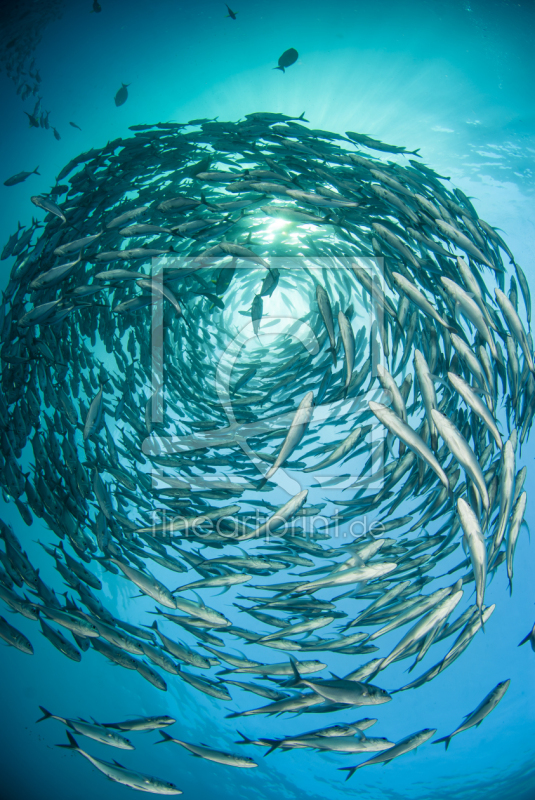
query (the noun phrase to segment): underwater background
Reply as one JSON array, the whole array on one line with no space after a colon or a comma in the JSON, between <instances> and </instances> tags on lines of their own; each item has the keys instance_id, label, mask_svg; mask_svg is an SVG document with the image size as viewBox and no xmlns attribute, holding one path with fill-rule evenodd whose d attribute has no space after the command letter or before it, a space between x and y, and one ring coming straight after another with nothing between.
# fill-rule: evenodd
<instances>
[{"instance_id":1,"label":"underwater background","mask_svg":"<svg viewBox=\"0 0 535 800\"><path fill-rule=\"evenodd\" d=\"M29 195L47 194L61 168L77 154L129 134L128 125L207 118L235 121L254 111L279 112L297 117L304 111L311 127L342 133L351 129L419 152L425 162L470 197L481 217L500 231L533 287L535 278L534 168L535 164L534 51L535 5L531 2L346 2L233 0L236 21L228 17L224 2L102 1L102 12L91 13L91 2L50 3L57 17L39 30L47 14L47 2L13 4L31 10L17 27L17 36L37 41L32 56L41 76L40 94L61 139L56 141L51 130L29 128L24 112L33 110L33 97L23 102L5 72L7 39L2 33L0 184L12 174L39 166L39 173L16 186L1 186L0 244L37 213ZM529 800L535 796L535 655L529 646L517 647L535 620L535 551L524 528L516 551L514 592L509 596L505 572L499 570L487 589L486 603L497 603L492 620L454 664L436 681L400 695L380 709L380 735L395 741L424 726L437 728L441 736L454 729L499 681L512 680L505 698L482 725L455 738L447 751L427 744L391 764L359 772L346 784L336 768L354 762L352 756L296 750L262 758L258 749L241 748L260 762L256 770L235 770L195 758L177 746L152 747L154 734L137 734L136 751L123 759L136 769L175 782L189 798L300 798L336 800L346 795L375 800L451 800ZM54 721L36 725L39 704L60 715L108 720L139 714L170 714L184 739L235 751L236 727L222 704L171 678L165 695L130 672L112 666L90 649L78 665L67 660L39 635L33 622L9 614L8 619L31 638L36 654L30 658L8 646L0 648L1 700L0 797L51 800L121 797L130 790L109 782L76 754L53 747L66 739L62 726ZM12 526L42 578L53 586L59 584L50 560L35 541L52 539L38 518L26 528L12 502L1 502L0 517ZM305 728L302 718L250 718L237 726L248 736L289 734ZM535 443L527 439L516 466L528 465L526 523L534 530L535 506L531 497ZM129 589L113 595L103 587L109 606L128 615ZM300 58L284 73L273 70L282 51L296 47ZM123 82L128 85L128 101L117 108L113 98ZM11 261L0 264L0 289L7 285ZM105 748L90 742L87 749L105 759L114 757ZM307 718L311 729L327 723L320 715ZM363 659L345 657L344 668L356 668ZM13 11L2 10L12 25Z\"/></svg>"}]
</instances>

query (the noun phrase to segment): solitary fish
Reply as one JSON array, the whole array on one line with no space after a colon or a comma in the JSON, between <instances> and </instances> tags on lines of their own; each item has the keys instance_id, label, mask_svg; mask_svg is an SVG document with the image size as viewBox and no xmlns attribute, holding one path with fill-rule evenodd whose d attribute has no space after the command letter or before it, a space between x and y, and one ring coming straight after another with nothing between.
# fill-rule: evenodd
<instances>
[{"instance_id":1,"label":"solitary fish","mask_svg":"<svg viewBox=\"0 0 535 800\"><path fill-rule=\"evenodd\" d=\"M278 66L273 69L282 70L284 73L286 68L294 64L297 60L299 56L298 52L294 48L290 48L283 53L278 60Z\"/></svg>"},{"instance_id":2,"label":"solitary fish","mask_svg":"<svg viewBox=\"0 0 535 800\"><path fill-rule=\"evenodd\" d=\"M439 743L444 742L447 750L453 736L474 726L478 726L498 704L508 689L510 683L510 679L499 683L494 688L483 700L473 713L468 715L464 722L451 734L434 741L433 743Z\"/></svg>"},{"instance_id":3,"label":"solitary fish","mask_svg":"<svg viewBox=\"0 0 535 800\"><path fill-rule=\"evenodd\" d=\"M34 174L41 175L38 171L39 167L36 167L33 171L29 172L25 171L18 173L7 179L4 183L5 186L12 186L25 181L30 175Z\"/></svg>"},{"instance_id":4,"label":"solitary fish","mask_svg":"<svg viewBox=\"0 0 535 800\"><path fill-rule=\"evenodd\" d=\"M229 13L225 16L232 18L230 19L236 20L236 15L238 12L233 12L227 4L226 5L228 12Z\"/></svg>"},{"instance_id":5,"label":"solitary fish","mask_svg":"<svg viewBox=\"0 0 535 800\"><path fill-rule=\"evenodd\" d=\"M115 101L115 105L118 107L124 104L128 98L128 94L127 87L131 84L125 84L123 83L121 87L117 92L114 99Z\"/></svg>"}]
</instances>

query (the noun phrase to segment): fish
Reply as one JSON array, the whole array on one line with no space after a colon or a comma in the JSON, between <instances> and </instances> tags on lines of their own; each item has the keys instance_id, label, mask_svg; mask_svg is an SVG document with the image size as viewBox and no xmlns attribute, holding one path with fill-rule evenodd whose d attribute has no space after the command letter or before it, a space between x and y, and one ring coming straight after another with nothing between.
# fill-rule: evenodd
<instances>
[{"instance_id":1,"label":"fish","mask_svg":"<svg viewBox=\"0 0 535 800\"><path fill-rule=\"evenodd\" d=\"M77 743L73 736L67 731L69 743L56 746L74 750L84 757L110 780L140 791L169 796L183 793L173 783L164 781L126 768L116 762L110 763L92 756L81 748Z\"/></svg>"},{"instance_id":2,"label":"fish","mask_svg":"<svg viewBox=\"0 0 535 800\"><path fill-rule=\"evenodd\" d=\"M137 586L143 594L151 597L162 605L168 608L176 608L176 604L170 591L148 571L143 572L128 565L122 561L116 558L110 558L111 562L121 569L125 576Z\"/></svg>"},{"instance_id":3,"label":"fish","mask_svg":"<svg viewBox=\"0 0 535 800\"><path fill-rule=\"evenodd\" d=\"M123 105L127 101L128 97L128 92L127 87L131 84L126 84L122 83L121 87L116 93L114 99L115 105L118 107Z\"/></svg>"},{"instance_id":4,"label":"fish","mask_svg":"<svg viewBox=\"0 0 535 800\"><path fill-rule=\"evenodd\" d=\"M347 781L353 775L355 771L365 766L380 763L385 764L398 757L418 747L426 742L436 733L436 729L430 729L426 728L402 739L393 746L364 762L354 767L341 767L340 770L348 772L346 779Z\"/></svg>"},{"instance_id":5,"label":"fish","mask_svg":"<svg viewBox=\"0 0 535 800\"><path fill-rule=\"evenodd\" d=\"M296 412L284 441L274 463L267 472L265 476L265 480L270 480L278 469L284 464L298 446L306 432L313 414L314 404L314 397L312 392L308 392L301 401Z\"/></svg>"},{"instance_id":6,"label":"fish","mask_svg":"<svg viewBox=\"0 0 535 800\"><path fill-rule=\"evenodd\" d=\"M285 72L286 68L294 64L297 60L299 56L298 52L293 48L289 48L279 57L278 62L278 66L273 68Z\"/></svg>"},{"instance_id":7,"label":"fish","mask_svg":"<svg viewBox=\"0 0 535 800\"><path fill-rule=\"evenodd\" d=\"M444 440L448 448L463 467L474 483L477 487L485 510L487 511L489 507L489 500L485 480L481 469L474 453L462 435L451 421L444 415L436 409L432 409L431 414L434 422L440 435Z\"/></svg>"},{"instance_id":8,"label":"fish","mask_svg":"<svg viewBox=\"0 0 535 800\"><path fill-rule=\"evenodd\" d=\"M330 737L322 735L315 737L301 737L296 740L289 739L283 740L282 745L275 743L285 749L295 746L300 747L307 747L326 752L358 753L383 751L389 747L394 746L394 742L389 742L386 738L368 737L364 738L360 738L352 736L340 736Z\"/></svg>"},{"instance_id":9,"label":"fish","mask_svg":"<svg viewBox=\"0 0 535 800\"><path fill-rule=\"evenodd\" d=\"M525 491L520 494L513 507L511 515L511 519L508 533L506 554L507 566L507 571L509 582L510 592L512 595L513 563L514 555L518 537L524 518L527 502L527 494Z\"/></svg>"},{"instance_id":10,"label":"fish","mask_svg":"<svg viewBox=\"0 0 535 800\"><path fill-rule=\"evenodd\" d=\"M364 426L359 426L349 434L327 457L318 464L304 469L303 472L310 472L322 469L336 463L353 450L353 449L359 440L364 434Z\"/></svg>"},{"instance_id":11,"label":"fish","mask_svg":"<svg viewBox=\"0 0 535 800\"><path fill-rule=\"evenodd\" d=\"M87 637L92 638L100 635L95 625L87 618L81 617L63 609L49 608L44 606L40 606L40 612L57 624L66 628L72 632L82 637Z\"/></svg>"},{"instance_id":12,"label":"fish","mask_svg":"<svg viewBox=\"0 0 535 800\"><path fill-rule=\"evenodd\" d=\"M7 622L4 617L0 616L0 638L9 645L14 647L24 653L32 655L35 653L32 645L25 635Z\"/></svg>"},{"instance_id":13,"label":"fish","mask_svg":"<svg viewBox=\"0 0 535 800\"><path fill-rule=\"evenodd\" d=\"M226 6L227 8L228 13L226 16L232 18L230 19L236 20L236 16L238 12L235 12L230 9L228 5Z\"/></svg>"},{"instance_id":14,"label":"fish","mask_svg":"<svg viewBox=\"0 0 535 800\"><path fill-rule=\"evenodd\" d=\"M427 636L445 619L446 619L460 601L463 595L462 589L454 591L441 601L407 632L390 653L380 664L380 669L383 670L411 645Z\"/></svg>"},{"instance_id":15,"label":"fish","mask_svg":"<svg viewBox=\"0 0 535 800\"><path fill-rule=\"evenodd\" d=\"M345 353L346 370L345 389L347 390L350 384L354 366L355 356L355 344L353 332L349 321L341 310L338 315L338 322Z\"/></svg>"},{"instance_id":16,"label":"fish","mask_svg":"<svg viewBox=\"0 0 535 800\"><path fill-rule=\"evenodd\" d=\"M47 197L39 196L32 196L30 199L33 204L41 208L47 212L52 214L62 220L63 223L66 223L66 218L63 212L56 203L55 203Z\"/></svg>"},{"instance_id":17,"label":"fish","mask_svg":"<svg viewBox=\"0 0 535 800\"><path fill-rule=\"evenodd\" d=\"M81 131L82 129L75 123L71 121L69 123L72 127L77 129Z\"/></svg>"},{"instance_id":18,"label":"fish","mask_svg":"<svg viewBox=\"0 0 535 800\"><path fill-rule=\"evenodd\" d=\"M509 299L498 287L495 291L496 300L513 336L520 346L524 355L526 362L531 373L535 373L535 366L533 360L532 348L529 343L524 327L514 307Z\"/></svg>"},{"instance_id":19,"label":"fish","mask_svg":"<svg viewBox=\"0 0 535 800\"><path fill-rule=\"evenodd\" d=\"M251 318L253 326L254 333L258 335L260 327L262 317L263 309L263 305L262 296L259 294L255 295L251 308Z\"/></svg>"},{"instance_id":20,"label":"fish","mask_svg":"<svg viewBox=\"0 0 535 800\"><path fill-rule=\"evenodd\" d=\"M431 451L419 436L392 411L385 406L374 401L369 401L368 404L371 411L393 434L397 436L419 457L425 461L438 476L445 488L449 490L449 482L447 476L437 460Z\"/></svg>"},{"instance_id":21,"label":"fish","mask_svg":"<svg viewBox=\"0 0 535 800\"><path fill-rule=\"evenodd\" d=\"M82 655L78 649L65 637L61 634L59 630L53 628L44 621L42 617L40 619L41 632L56 649L68 658L78 663L81 661Z\"/></svg>"},{"instance_id":22,"label":"fish","mask_svg":"<svg viewBox=\"0 0 535 800\"><path fill-rule=\"evenodd\" d=\"M109 728L113 728L124 731L145 731L156 730L166 726L174 724L177 720L167 715L162 715L158 716L133 718L118 722L110 723L102 723L102 727Z\"/></svg>"},{"instance_id":23,"label":"fish","mask_svg":"<svg viewBox=\"0 0 535 800\"><path fill-rule=\"evenodd\" d=\"M329 701L352 706L374 705L386 703L392 699L388 692L372 684L335 678L331 680L311 681L301 677L296 661L292 658L290 661L294 678L291 685L306 686L314 692Z\"/></svg>"},{"instance_id":24,"label":"fish","mask_svg":"<svg viewBox=\"0 0 535 800\"><path fill-rule=\"evenodd\" d=\"M319 284L316 288L316 297L319 309L321 314L328 334L331 347L330 349L333 359L334 366L336 366L336 343L334 329L334 325L331 306L327 292Z\"/></svg>"},{"instance_id":25,"label":"fish","mask_svg":"<svg viewBox=\"0 0 535 800\"><path fill-rule=\"evenodd\" d=\"M398 565L394 562L384 562L382 563L358 566L334 572L326 577L304 583L295 587L295 592L314 592L319 589L361 582L375 579L383 576L395 570Z\"/></svg>"},{"instance_id":26,"label":"fish","mask_svg":"<svg viewBox=\"0 0 535 800\"><path fill-rule=\"evenodd\" d=\"M515 450L512 437L510 437L505 444L502 450L501 459L502 463L500 479L499 511L498 524L494 537L490 554L490 560L492 561L503 540L512 505L514 488L516 463Z\"/></svg>"},{"instance_id":27,"label":"fish","mask_svg":"<svg viewBox=\"0 0 535 800\"><path fill-rule=\"evenodd\" d=\"M249 757L240 756L216 750L204 745L195 745L170 736L166 731L161 730L160 733L163 738L155 743L173 742L183 747L188 750L194 755L216 763L239 768L253 768L259 765Z\"/></svg>"},{"instance_id":28,"label":"fish","mask_svg":"<svg viewBox=\"0 0 535 800\"><path fill-rule=\"evenodd\" d=\"M38 171L39 167L36 167L33 171L29 172L23 171L16 174L12 176L4 181L4 186L12 186L26 181L28 177L34 174L41 175Z\"/></svg>"},{"instance_id":29,"label":"fish","mask_svg":"<svg viewBox=\"0 0 535 800\"><path fill-rule=\"evenodd\" d=\"M510 685L510 679L498 683L481 702L475 710L466 717L464 722L452 733L446 736L436 740L432 743L445 743L445 749L447 750L452 737L474 726L478 726L498 704L502 699Z\"/></svg>"},{"instance_id":30,"label":"fish","mask_svg":"<svg viewBox=\"0 0 535 800\"><path fill-rule=\"evenodd\" d=\"M449 380L457 391L463 398L469 407L482 419L494 438L499 449L503 450L503 444L502 439L497 427L493 416L487 406L464 379L452 372L448 372L447 375Z\"/></svg>"},{"instance_id":31,"label":"fish","mask_svg":"<svg viewBox=\"0 0 535 800\"><path fill-rule=\"evenodd\" d=\"M48 719L55 719L61 722L76 733L87 737L104 744L121 749L127 750L131 750L135 749L131 742L124 737L116 733L111 732L104 726L94 723L92 724L80 719L69 719L55 715L48 711L44 707L39 706L43 716L38 719L37 722Z\"/></svg>"}]
</instances>

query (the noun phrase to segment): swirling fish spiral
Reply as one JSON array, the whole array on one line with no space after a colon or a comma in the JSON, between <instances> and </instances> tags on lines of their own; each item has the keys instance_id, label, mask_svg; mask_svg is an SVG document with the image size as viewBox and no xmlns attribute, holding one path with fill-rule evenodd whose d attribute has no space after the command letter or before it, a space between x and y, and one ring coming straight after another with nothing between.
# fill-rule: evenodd
<instances>
[{"instance_id":1,"label":"swirling fish spiral","mask_svg":"<svg viewBox=\"0 0 535 800\"><path fill-rule=\"evenodd\" d=\"M28 526L38 517L51 532L45 549L56 565L58 585L46 586L10 527L3 523L2 599L40 624L50 643L76 662L90 647L164 691L215 697L232 718L275 713L327 713L334 724L291 738L242 739L245 744L281 750L303 748L378 755L345 770L393 759L429 739L436 730L426 727L396 743L362 733L374 720L341 723L340 714L364 706L378 706L431 682L441 703L440 676L494 620L484 592L495 573L513 580L514 554L524 515L526 470L515 463L535 413L535 389L529 288L525 276L498 232L479 217L469 198L412 153L356 133L338 134L307 128L304 118L257 112L236 123L213 120L134 126L134 135L79 155L62 170L52 194L31 198L45 218L10 238L1 257L16 256L1 308L1 482L6 499L14 501ZM205 758L240 767L257 766L253 759L182 742L164 735ZM34 652L28 639L3 620L0 636L26 653ZM507 681L491 692L470 724L476 725L502 699ZM417 670L404 684L395 663ZM9 588L13 582L33 593L31 602ZM127 581L142 592L131 600ZM251 703L251 693L264 698L261 707ZM434 722L422 708L422 726Z\"/></svg>"}]
</instances>

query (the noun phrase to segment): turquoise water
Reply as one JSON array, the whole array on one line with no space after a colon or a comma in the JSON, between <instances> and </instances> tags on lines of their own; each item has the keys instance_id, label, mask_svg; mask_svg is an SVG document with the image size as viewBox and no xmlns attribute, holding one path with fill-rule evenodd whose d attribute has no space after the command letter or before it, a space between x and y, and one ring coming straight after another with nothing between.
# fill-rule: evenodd
<instances>
[{"instance_id":1,"label":"turquoise water","mask_svg":"<svg viewBox=\"0 0 535 800\"><path fill-rule=\"evenodd\" d=\"M245 1L235 21L227 18L223 3L102 3L101 14L90 14L90 3L64 9L61 18L46 27L34 54L42 79L42 103L62 138L58 142L49 130L29 128L22 110L32 111L34 99L22 102L6 74L0 74L3 117L2 178L38 166L40 174L14 187L2 187L1 245L18 225L44 215L29 202L30 195L48 192L61 168L75 155L129 134L128 125L207 118L235 121L257 110L298 116L304 111L311 127L335 132L356 131L420 152L422 160L470 196L481 218L500 230L532 286L534 278L533 165L535 151L533 93L532 3L381 3L375 4L275 2L268 5ZM188 797L300 797L431 798L527 800L535 795L533 760L534 704L534 655L528 646L516 647L534 623L534 553L524 528L516 552L514 592L510 598L504 569L487 585L486 604L497 603L492 619L459 660L433 681L414 692L405 692L377 710L379 720L373 734L395 741L423 727L437 728L440 737L452 731L498 682L510 678L511 686L498 708L477 728L454 738L448 750L428 744L388 765L359 771L348 783L336 768L359 762L359 757L296 750L263 758L259 747L237 748L236 724L224 715L238 706L213 700L169 675L167 694L160 693L137 675L110 664L90 649L78 665L68 661L39 634L35 624L12 614L4 615L31 639L36 654L31 658L12 648L2 647L2 797L113 798L131 790L112 784L75 754L53 747L66 739L60 722L36 723L39 704L60 715L109 721L133 714L167 713L177 718L173 735L234 752L242 750L259 761L259 769L239 771L197 759L172 744L154 748L155 734L137 734L135 753L121 753L83 739L88 752L175 782ZM38 519L27 529L11 501L2 505L2 518L11 524L44 581L64 592L51 560L34 541L54 541ZM245 735L275 737L321 727L329 715L242 719L237 726ZM124 581L112 578L102 591L103 604L136 623L143 620L138 608L151 609L151 602L129 600L132 593ZM528 466L526 522L533 529L534 516L530 493L534 446L528 440L517 463ZM400 662L378 684L392 690L406 682L406 662ZM273 70L283 50L296 47L300 58L285 74ZM328 663L349 672L370 658L366 656L338 656ZM374 707L345 711L335 721L376 715ZM222 610L230 597L209 589L203 597ZM117 109L112 99L122 83L129 83L127 103ZM169 587L178 583L171 573L153 570ZM2 289L8 281L12 260L2 262ZM256 696L239 696L240 707L254 707Z\"/></svg>"}]
</instances>

